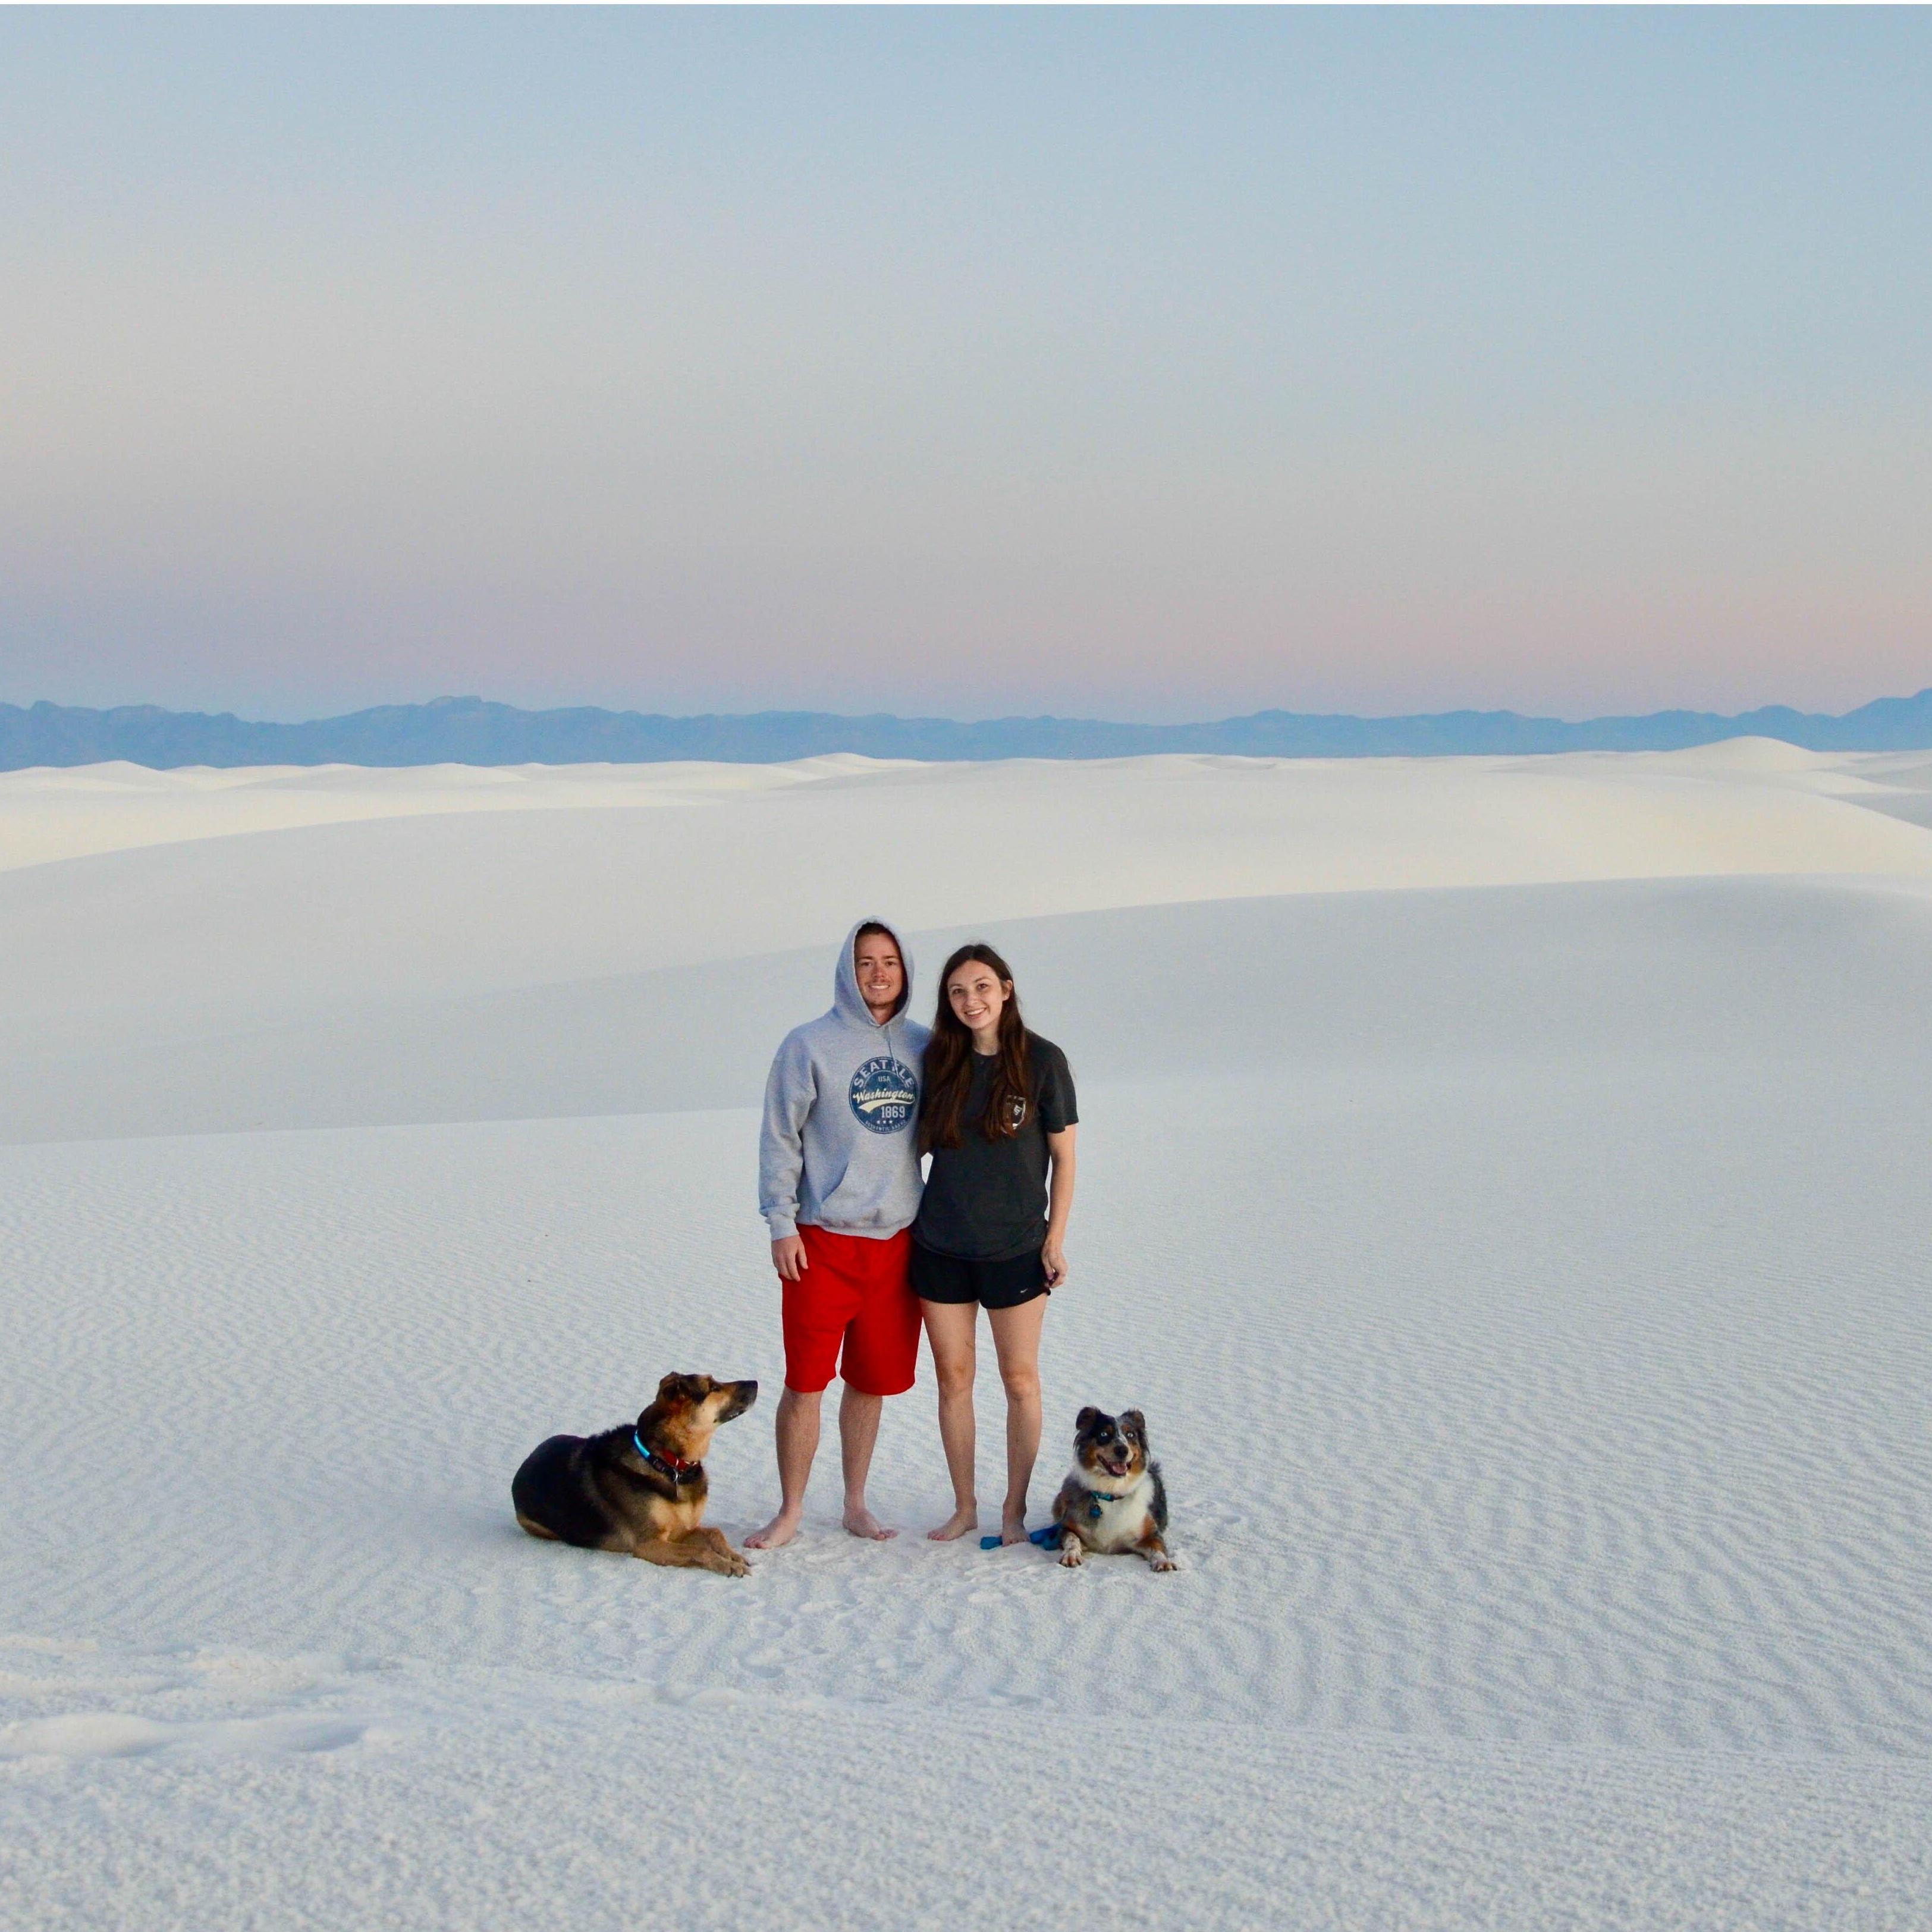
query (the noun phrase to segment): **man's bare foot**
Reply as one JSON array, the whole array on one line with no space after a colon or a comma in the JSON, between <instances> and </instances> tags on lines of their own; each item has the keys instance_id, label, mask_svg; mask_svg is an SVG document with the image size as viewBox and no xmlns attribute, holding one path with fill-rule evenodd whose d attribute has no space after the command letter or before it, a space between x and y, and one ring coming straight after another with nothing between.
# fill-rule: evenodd
<instances>
[{"instance_id":1,"label":"man's bare foot","mask_svg":"<svg viewBox=\"0 0 1932 1932\"><path fill-rule=\"evenodd\" d=\"M848 1506L844 1513L843 1524L848 1533L863 1539L883 1541L896 1537L897 1531L882 1526L868 1509L862 1506Z\"/></svg>"},{"instance_id":2,"label":"man's bare foot","mask_svg":"<svg viewBox=\"0 0 1932 1932\"><path fill-rule=\"evenodd\" d=\"M776 1549L789 1543L796 1534L801 1519L798 1514L788 1514L782 1510L771 1522L745 1538L746 1547L756 1549Z\"/></svg>"},{"instance_id":3,"label":"man's bare foot","mask_svg":"<svg viewBox=\"0 0 1932 1932\"><path fill-rule=\"evenodd\" d=\"M978 1507L975 1504L959 1506L944 1523L928 1532L928 1540L940 1541L953 1540L976 1528L978 1522Z\"/></svg>"},{"instance_id":4,"label":"man's bare foot","mask_svg":"<svg viewBox=\"0 0 1932 1932\"><path fill-rule=\"evenodd\" d=\"M1028 1534L1023 1516L1003 1515L1001 1530L1001 1542L1003 1546L1010 1546L1028 1541Z\"/></svg>"}]
</instances>

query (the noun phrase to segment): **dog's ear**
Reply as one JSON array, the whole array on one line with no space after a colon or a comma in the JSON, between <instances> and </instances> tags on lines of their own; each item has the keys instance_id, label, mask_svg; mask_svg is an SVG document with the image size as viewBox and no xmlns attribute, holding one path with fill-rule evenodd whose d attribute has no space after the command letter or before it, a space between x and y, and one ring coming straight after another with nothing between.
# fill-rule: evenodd
<instances>
[{"instance_id":1,"label":"dog's ear","mask_svg":"<svg viewBox=\"0 0 1932 1932\"><path fill-rule=\"evenodd\" d=\"M1102 1412L1094 1406L1090 1406L1082 1408L1076 1418L1076 1433L1084 1433L1096 1421L1101 1419Z\"/></svg>"},{"instance_id":2,"label":"dog's ear","mask_svg":"<svg viewBox=\"0 0 1932 1932\"><path fill-rule=\"evenodd\" d=\"M691 1401L700 1398L692 1386L696 1378L682 1373L672 1372L664 1376L661 1380L657 1393L657 1401L662 1404Z\"/></svg>"},{"instance_id":3,"label":"dog's ear","mask_svg":"<svg viewBox=\"0 0 1932 1932\"><path fill-rule=\"evenodd\" d=\"M1146 1429L1143 1412L1136 1408L1124 1412L1118 1419L1123 1431L1132 1434L1144 1448L1146 1441Z\"/></svg>"}]
</instances>

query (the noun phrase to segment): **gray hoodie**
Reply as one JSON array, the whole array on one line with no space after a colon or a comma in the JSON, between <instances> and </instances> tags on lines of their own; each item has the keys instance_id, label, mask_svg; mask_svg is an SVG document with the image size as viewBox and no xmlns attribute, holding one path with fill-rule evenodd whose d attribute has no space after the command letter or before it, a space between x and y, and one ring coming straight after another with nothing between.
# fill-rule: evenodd
<instances>
[{"instance_id":1,"label":"gray hoodie","mask_svg":"<svg viewBox=\"0 0 1932 1932\"><path fill-rule=\"evenodd\" d=\"M916 1132L921 1062L930 1030L903 1017L910 999L914 962L901 941L907 988L897 1013L883 1026L874 1020L859 990L854 960L856 938L863 920L848 934L838 958L832 1010L787 1034L774 1059L766 1091L760 1146L760 1205L774 1241L794 1234L800 1222L846 1234L885 1239L912 1223L922 1189Z\"/></svg>"}]
</instances>

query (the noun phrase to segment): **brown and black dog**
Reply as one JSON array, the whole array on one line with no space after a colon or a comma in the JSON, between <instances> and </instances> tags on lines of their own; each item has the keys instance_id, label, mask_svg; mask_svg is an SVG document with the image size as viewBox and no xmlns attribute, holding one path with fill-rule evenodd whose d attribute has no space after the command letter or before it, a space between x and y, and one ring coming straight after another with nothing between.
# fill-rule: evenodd
<instances>
[{"instance_id":1,"label":"brown and black dog","mask_svg":"<svg viewBox=\"0 0 1932 1932\"><path fill-rule=\"evenodd\" d=\"M719 1531L701 1522L709 1489L703 1462L716 1426L748 1410L758 1396L756 1381L720 1382L707 1376L673 1373L662 1379L656 1398L635 1420L590 1438L553 1436L530 1454L512 1479L512 1496L518 1523L532 1536L626 1555L666 1566L702 1568L722 1575L744 1576L751 1567Z\"/></svg>"}]
</instances>

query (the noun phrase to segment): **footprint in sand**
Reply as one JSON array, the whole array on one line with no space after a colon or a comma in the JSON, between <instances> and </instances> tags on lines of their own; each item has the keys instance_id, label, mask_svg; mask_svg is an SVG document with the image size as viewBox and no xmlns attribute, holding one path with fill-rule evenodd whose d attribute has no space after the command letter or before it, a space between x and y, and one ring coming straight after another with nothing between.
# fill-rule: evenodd
<instances>
[{"instance_id":1,"label":"footprint in sand","mask_svg":"<svg viewBox=\"0 0 1932 1932\"><path fill-rule=\"evenodd\" d=\"M218 1755L271 1756L334 1750L361 1742L368 1728L362 1722L344 1718L281 1714L263 1718L170 1724L125 1712L101 1712L68 1714L22 1721L0 1729L0 1759L55 1758L70 1760L184 1753Z\"/></svg>"}]
</instances>

